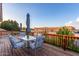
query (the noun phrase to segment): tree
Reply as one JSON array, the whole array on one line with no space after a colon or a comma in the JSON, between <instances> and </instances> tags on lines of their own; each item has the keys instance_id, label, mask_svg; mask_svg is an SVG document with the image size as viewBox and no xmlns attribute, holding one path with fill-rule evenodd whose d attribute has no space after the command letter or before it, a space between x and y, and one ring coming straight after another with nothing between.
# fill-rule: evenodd
<instances>
[{"instance_id":1,"label":"tree","mask_svg":"<svg viewBox=\"0 0 79 59\"><path fill-rule=\"evenodd\" d=\"M57 33L57 34L68 35L73 35L72 31L70 31L67 27L64 27L60 28L58 32ZM67 43L69 39L68 40L62 37L59 37L60 41L60 43L64 49L65 50L67 48L68 44ZM73 42L73 41L72 40L72 42Z\"/></svg>"},{"instance_id":2,"label":"tree","mask_svg":"<svg viewBox=\"0 0 79 59\"><path fill-rule=\"evenodd\" d=\"M12 20L6 20L8 21L3 21L0 25L0 27L6 30L11 31L18 31L19 30L19 26L17 22Z\"/></svg>"},{"instance_id":3,"label":"tree","mask_svg":"<svg viewBox=\"0 0 79 59\"><path fill-rule=\"evenodd\" d=\"M73 32L71 31L66 27L61 27L63 28L60 28L58 32L57 33L57 34L68 35L73 35Z\"/></svg>"}]
</instances>

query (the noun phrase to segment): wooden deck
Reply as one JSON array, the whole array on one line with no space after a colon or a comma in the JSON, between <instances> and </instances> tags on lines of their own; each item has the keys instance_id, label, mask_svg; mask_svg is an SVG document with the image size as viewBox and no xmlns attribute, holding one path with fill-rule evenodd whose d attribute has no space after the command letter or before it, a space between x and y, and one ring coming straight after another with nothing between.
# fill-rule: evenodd
<instances>
[{"instance_id":1,"label":"wooden deck","mask_svg":"<svg viewBox=\"0 0 79 59\"><path fill-rule=\"evenodd\" d=\"M0 56L35 56L35 54L33 50L25 48L18 49L14 49L13 51L13 55L12 52L12 51L10 47L11 44L10 43L8 37L0 37ZM44 43L43 48L36 50L36 56L79 56L79 53L74 52L66 50L65 52L63 49L62 49L48 44Z\"/></svg>"}]
</instances>

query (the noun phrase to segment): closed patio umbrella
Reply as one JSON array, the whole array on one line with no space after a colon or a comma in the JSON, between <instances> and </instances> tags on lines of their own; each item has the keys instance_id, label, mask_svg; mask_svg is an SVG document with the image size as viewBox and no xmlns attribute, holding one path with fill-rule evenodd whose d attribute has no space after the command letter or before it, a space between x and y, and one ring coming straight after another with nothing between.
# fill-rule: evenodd
<instances>
[{"instance_id":1,"label":"closed patio umbrella","mask_svg":"<svg viewBox=\"0 0 79 59\"><path fill-rule=\"evenodd\" d=\"M28 12L26 16L27 17L26 22L26 27L27 25L26 32L27 37L29 40L29 33L31 32L30 27L30 14Z\"/></svg>"}]
</instances>

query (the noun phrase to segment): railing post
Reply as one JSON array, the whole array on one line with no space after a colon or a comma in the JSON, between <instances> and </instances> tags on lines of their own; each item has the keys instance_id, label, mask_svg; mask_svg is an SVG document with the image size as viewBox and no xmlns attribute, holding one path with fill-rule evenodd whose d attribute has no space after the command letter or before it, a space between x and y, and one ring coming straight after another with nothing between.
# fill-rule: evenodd
<instances>
[{"instance_id":1,"label":"railing post","mask_svg":"<svg viewBox=\"0 0 79 59\"><path fill-rule=\"evenodd\" d=\"M63 39L63 49L66 50L67 46L67 36L64 36Z\"/></svg>"}]
</instances>

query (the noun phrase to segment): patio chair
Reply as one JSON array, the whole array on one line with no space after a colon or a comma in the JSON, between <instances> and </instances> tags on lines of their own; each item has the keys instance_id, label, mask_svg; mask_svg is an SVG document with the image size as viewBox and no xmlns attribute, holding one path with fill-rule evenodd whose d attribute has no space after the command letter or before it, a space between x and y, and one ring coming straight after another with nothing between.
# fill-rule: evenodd
<instances>
[{"instance_id":1,"label":"patio chair","mask_svg":"<svg viewBox=\"0 0 79 59\"><path fill-rule=\"evenodd\" d=\"M16 37L10 35L9 38L11 44L12 56L13 54L13 49L22 48L25 46L25 41L21 39L17 39Z\"/></svg>"},{"instance_id":2,"label":"patio chair","mask_svg":"<svg viewBox=\"0 0 79 59\"><path fill-rule=\"evenodd\" d=\"M38 48L42 48L44 40L44 36L36 36L36 40L34 41L29 41L29 47L33 50L35 50L35 54L36 56L36 51Z\"/></svg>"}]
</instances>

